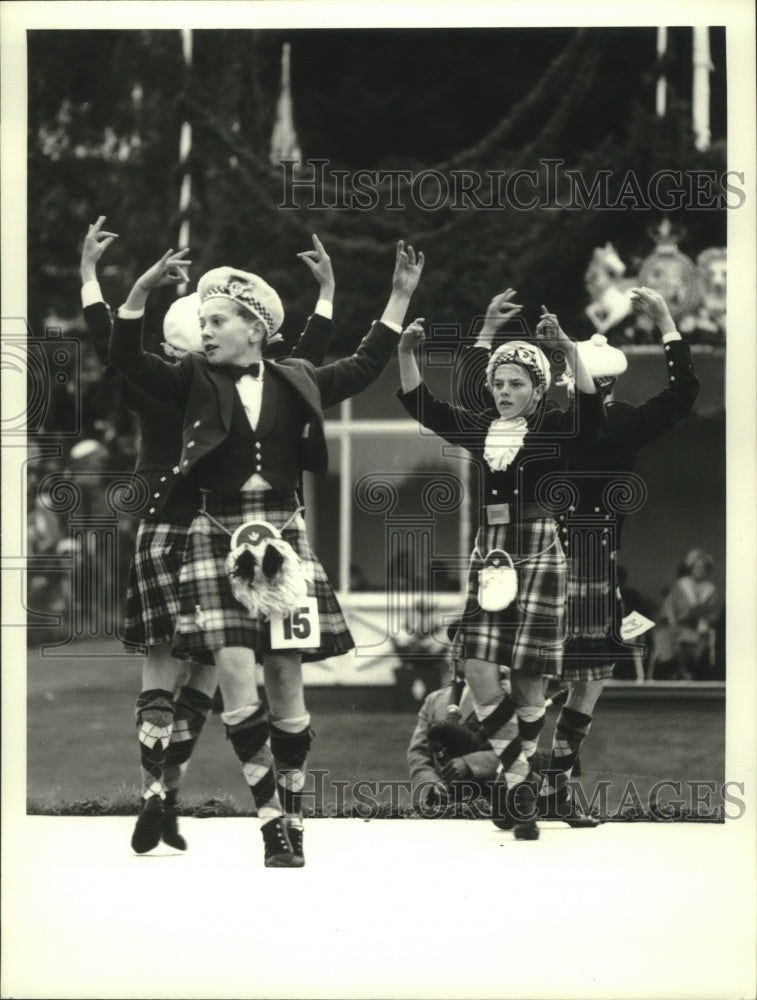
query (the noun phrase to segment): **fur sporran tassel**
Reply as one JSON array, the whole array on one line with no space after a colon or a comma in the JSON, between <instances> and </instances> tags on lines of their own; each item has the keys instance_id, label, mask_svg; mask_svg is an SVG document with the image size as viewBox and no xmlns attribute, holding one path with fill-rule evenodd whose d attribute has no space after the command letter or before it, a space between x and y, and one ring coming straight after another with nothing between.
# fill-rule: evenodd
<instances>
[{"instance_id":1,"label":"fur sporran tassel","mask_svg":"<svg viewBox=\"0 0 757 1000\"><path fill-rule=\"evenodd\" d=\"M251 617L259 616L263 618L287 616L297 609L307 594L307 586L299 556L284 539L272 538L254 548L246 542L231 550L226 561L226 570L235 598L248 609Z\"/></svg>"}]
</instances>

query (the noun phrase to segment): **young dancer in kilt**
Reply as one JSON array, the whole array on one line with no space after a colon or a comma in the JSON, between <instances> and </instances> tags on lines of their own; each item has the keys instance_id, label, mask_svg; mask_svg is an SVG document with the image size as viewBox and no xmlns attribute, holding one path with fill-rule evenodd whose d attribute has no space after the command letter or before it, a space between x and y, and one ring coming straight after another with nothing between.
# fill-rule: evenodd
<instances>
[{"instance_id":1,"label":"young dancer in kilt","mask_svg":"<svg viewBox=\"0 0 757 1000\"><path fill-rule=\"evenodd\" d=\"M138 742L142 774L142 804L132 837L132 848L139 854L150 850L162 841L182 851L188 846L178 829L178 788L210 710L217 681L216 664L177 659L170 653L178 618L179 577L189 527L202 500L198 487L177 474L181 450L182 418L177 408L146 394L122 379L109 364L108 348L113 321L97 282L96 265L116 235L103 230L103 215L87 231L81 254L82 299L84 315L91 341L111 383L118 386L138 421L139 449L135 474L135 489L144 493L134 554L129 571L123 641L130 647L147 648L136 709ZM333 334L332 311L334 281L330 260L316 236L313 250L299 255L316 277L320 291L315 311L295 348L295 355L321 362ZM165 353L176 361L189 351L202 352L197 296L178 298L169 309L163 323ZM158 284L175 284L185 279L181 268L166 269Z\"/></svg>"},{"instance_id":2,"label":"young dancer in kilt","mask_svg":"<svg viewBox=\"0 0 757 1000\"><path fill-rule=\"evenodd\" d=\"M206 662L215 658L225 707L223 716L230 742L241 763L260 818L267 866L300 867L304 862L301 798L311 733L303 692L301 662L343 654L354 644L326 575L308 543L296 491L303 469L324 475L328 464L322 410L362 391L379 375L394 352L409 301L421 275L424 256L398 244L391 293L381 322L375 323L353 356L319 368L299 359L261 362L263 348L280 324L284 312L274 290L258 277L232 268L218 268L204 275L198 284L205 356L188 355L175 367L142 351L140 343L141 316L148 293L181 258L169 252L139 279L115 320L110 354L113 365L144 391L169 402L183 413L182 451L179 463L180 475L203 491L203 511L192 521L180 581L180 612L174 655ZM275 621L250 614L234 595L225 567L229 549L229 532L256 518L274 525L300 558L310 593L304 617L290 623L289 634L274 632ZM250 669L249 650L262 662L271 719L259 703L254 671Z\"/></svg>"},{"instance_id":3,"label":"young dancer in kilt","mask_svg":"<svg viewBox=\"0 0 757 1000\"><path fill-rule=\"evenodd\" d=\"M547 407L546 394L551 380L549 362L535 341L511 341L496 349L487 360L486 380L494 404L484 411L442 403L425 387L413 351L425 336L418 320L403 333L399 348L401 384L400 401L412 417L450 442L470 451L482 471L484 503L470 565L468 595L460 627L466 678L472 694L475 711L501 764L500 817L512 823L517 839L537 839L535 812L536 788L529 767L545 717L544 679L561 675L565 623L566 563L546 497L539 495L543 478L564 470L566 453L578 439L595 434L601 420L601 397L574 355L574 346L560 328L554 316L544 311L536 333L552 337L574 363L579 394L576 413ZM509 553L517 580L517 596L497 610L484 610L487 577L495 579L494 590L505 588L505 582L495 583L504 566L497 550ZM511 667L511 694L502 694L499 664ZM515 715L517 719L517 736L508 725Z\"/></svg>"},{"instance_id":4,"label":"young dancer in kilt","mask_svg":"<svg viewBox=\"0 0 757 1000\"><path fill-rule=\"evenodd\" d=\"M560 517L560 537L568 557L568 630L564 658L564 678L571 691L556 723L549 769L545 772L539 798L539 813L546 818L565 818L572 826L595 825L596 821L584 816L570 795L568 780L591 725L595 705L619 655L628 655L632 650L619 639L623 612L616 575L616 560L626 508L632 510L643 502L646 487L630 478L638 451L680 420L691 411L699 389L688 344L681 338L662 295L644 287L631 290L634 309L649 316L660 330L668 385L662 392L638 406L613 399L616 379L627 367L626 357L599 335L577 345L579 355L605 400L606 420L597 437L569 453L567 481L573 490L569 511Z\"/></svg>"}]
</instances>

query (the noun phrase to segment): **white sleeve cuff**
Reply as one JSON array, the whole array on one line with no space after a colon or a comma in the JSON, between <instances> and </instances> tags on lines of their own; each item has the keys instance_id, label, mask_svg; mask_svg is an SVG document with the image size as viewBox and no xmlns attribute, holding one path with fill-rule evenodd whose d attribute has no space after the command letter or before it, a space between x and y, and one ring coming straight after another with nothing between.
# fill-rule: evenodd
<instances>
[{"instance_id":1,"label":"white sleeve cuff","mask_svg":"<svg viewBox=\"0 0 757 1000\"><path fill-rule=\"evenodd\" d=\"M676 330L663 335L662 338L662 343L665 344L674 341L682 340L683 339L680 333Z\"/></svg>"},{"instance_id":2,"label":"white sleeve cuff","mask_svg":"<svg viewBox=\"0 0 757 1000\"><path fill-rule=\"evenodd\" d=\"M330 320L333 318L333 303L329 300L323 299L319 299L314 310L315 314Z\"/></svg>"},{"instance_id":3,"label":"white sleeve cuff","mask_svg":"<svg viewBox=\"0 0 757 1000\"><path fill-rule=\"evenodd\" d=\"M94 279L83 283L81 290L82 307L85 308L99 302L104 302L98 280Z\"/></svg>"},{"instance_id":4,"label":"white sleeve cuff","mask_svg":"<svg viewBox=\"0 0 757 1000\"><path fill-rule=\"evenodd\" d=\"M118 308L118 316L124 319L130 320L131 319L138 319L142 317L144 313L144 309L138 310L132 310L125 308L123 305Z\"/></svg>"},{"instance_id":5,"label":"white sleeve cuff","mask_svg":"<svg viewBox=\"0 0 757 1000\"><path fill-rule=\"evenodd\" d=\"M398 334L402 334L402 329L401 325L391 321L382 318L381 323L393 331Z\"/></svg>"}]
</instances>

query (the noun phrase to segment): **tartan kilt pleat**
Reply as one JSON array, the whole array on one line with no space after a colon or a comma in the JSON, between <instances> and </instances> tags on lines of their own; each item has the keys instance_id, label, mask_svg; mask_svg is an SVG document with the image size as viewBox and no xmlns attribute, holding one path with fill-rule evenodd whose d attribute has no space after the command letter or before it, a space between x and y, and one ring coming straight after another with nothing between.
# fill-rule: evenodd
<instances>
[{"instance_id":1,"label":"tartan kilt pleat","mask_svg":"<svg viewBox=\"0 0 757 1000\"><path fill-rule=\"evenodd\" d=\"M234 596L225 569L225 562L230 549L230 536L203 514L198 514L189 529L185 558L180 575L180 612L173 652L179 658L207 661L217 649L228 647L252 648L258 660L271 650L270 629L267 621L251 614ZM341 655L355 646L340 606L323 568L310 547L302 517L298 516L282 533L282 538L289 543L300 558L310 594L317 600L321 640L317 648L300 650L303 661L319 660ZM229 497L206 495L206 509L217 522L232 532L243 523L255 519L265 520L280 530L296 509L296 498L279 498L271 491L242 493Z\"/></svg>"},{"instance_id":2,"label":"tartan kilt pleat","mask_svg":"<svg viewBox=\"0 0 757 1000\"><path fill-rule=\"evenodd\" d=\"M564 679L571 681L599 680L612 677L614 665L618 658L627 658L633 656L634 646L624 643L620 638L620 630L623 617L623 607L617 581L615 553L601 553L598 558L593 550L582 551L574 548L568 559L568 574L567 637L564 654Z\"/></svg>"},{"instance_id":3,"label":"tartan kilt pleat","mask_svg":"<svg viewBox=\"0 0 757 1000\"><path fill-rule=\"evenodd\" d=\"M142 521L137 532L134 555L130 563L127 586L123 641L130 645L149 646L172 643L177 625L179 610L179 577L183 563L188 527L174 524Z\"/></svg>"},{"instance_id":4,"label":"tartan kilt pleat","mask_svg":"<svg viewBox=\"0 0 757 1000\"><path fill-rule=\"evenodd\" d=\"M474 658L549 677L560 677L566 620L567 572L566 559L558 540L556 526L550 517L510 524L480 526L476 544L470 559L466 603L459 629L464 658ZM484 612L477 603L478 573L488 552L497 548L506 550L515 564L519 594L509 607L499 612Z\"/></svg>"}]
</instances>

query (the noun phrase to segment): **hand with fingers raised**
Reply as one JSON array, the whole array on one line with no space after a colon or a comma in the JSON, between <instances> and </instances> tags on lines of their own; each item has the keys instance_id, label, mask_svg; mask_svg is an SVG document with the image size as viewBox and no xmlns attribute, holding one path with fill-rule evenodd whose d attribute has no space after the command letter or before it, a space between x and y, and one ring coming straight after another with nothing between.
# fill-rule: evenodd
<instances>
[{"instance_id":1,"label":"hand with fingers raised","mask_svg":"<svg viewBox=\"0 0 757 1000\"><path fill-rule=\"evenodd\" d=\"M101 215L94 224L90 224L82 246L80 268L82 283L89 281L96 280L96 266L105 251L118 236L118 234L102 230L106 217Z\"/></svg>"},{"instance_id":2,"label":"hand with fingers raised","mask_svg":"<svg viewBox=\"0 0 757 1000\"><path fill-rule=\"evenodd\" d=\"M138 278L132 288L123 307L128 310L137 312L144 309L147 298L152 290L159 287L186 283L188 279L187 268L193 263L186 256L189 252L189 247L176 252L172 248L165 252L162 257Z\"/></svg>"},{"instance_id":3,"label":"hand with fingers raised","mask_svg":"<svg viewBox=\"0 0 757 1000\"><path fill-rule=\"evenodd\" d=\"M419 317L405 328L400 338L398 349L398 353L413 353L425 339L424 318Z\"/></svg>"},{"instance_id":4,"label":"hand with fingers raised","mask_svg":"<svg viewBox=\"0 0 757 1000\"><path fill-rule=\"evenodd\" d=\"M331 260L325 248L317 235L313 233L312 240L314 249L298 253L297 257L306 264L316 279L321 289L321 297L330 301L333 297L335 282Z\"/></svg>"},{"instance_id":5,"label":"hand with fingers raised","mask_svg":"<svg viewBox=\"0 0 757 1000\"><path fill-rule=\"evenodd\" d=\"M517 293L515 289L508 288L504 291L493 297L488 306L483 323L478 335L479 346L490 346L496 334L506 322L521 313L523 306L512 300Z\"/></svg>"},{"instance_id":6,"label":"hand with fingers raised","mask_svg":"<svg viewBox=\"0 0 757 1000\"><path fill-rule=\"evenodd\" d=\"M410 295L414 292L418 285L425 261L423 252L416 253L411 245L405 246L404 241L400 240L397 245L395 260L395 265L392 282L393 291Z\"/></svg>"}]
</instances>

